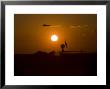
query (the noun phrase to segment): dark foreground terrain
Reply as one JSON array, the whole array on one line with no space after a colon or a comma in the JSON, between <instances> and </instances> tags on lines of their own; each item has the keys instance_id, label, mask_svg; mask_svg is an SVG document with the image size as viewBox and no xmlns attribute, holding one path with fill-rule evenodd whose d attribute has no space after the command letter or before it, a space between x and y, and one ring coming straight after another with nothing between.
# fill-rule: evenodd
<instances>
[{"instance_id":1,"label":"dark foreground terrain","mask_svg":"<svg viewBox=\"0 0 110 89\"><path fill-rule=\"evenodd\" d=\"M36 54L16 54L14 58L14 75L17 76L97 76L97 54L95 53L79 53L63 54L59 56L56 56L52 54L40 53Z\"/></svg>"}]
</instances>

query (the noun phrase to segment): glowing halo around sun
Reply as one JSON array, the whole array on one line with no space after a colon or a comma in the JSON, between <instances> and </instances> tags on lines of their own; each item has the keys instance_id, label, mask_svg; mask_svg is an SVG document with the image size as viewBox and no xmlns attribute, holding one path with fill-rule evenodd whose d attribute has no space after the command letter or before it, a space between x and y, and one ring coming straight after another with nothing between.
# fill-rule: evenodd
<instances>
[{"instance_id":1,"label":"glowing halo around sun","mask_svg":"<svg viewBox=\"0 0 110 89\"><path fill-rule=\"evenodd\" d=\"M52 35L51 37L51 41L57 41L58 40L58 36L56 35Z\"/></svg>"}]
</instances>

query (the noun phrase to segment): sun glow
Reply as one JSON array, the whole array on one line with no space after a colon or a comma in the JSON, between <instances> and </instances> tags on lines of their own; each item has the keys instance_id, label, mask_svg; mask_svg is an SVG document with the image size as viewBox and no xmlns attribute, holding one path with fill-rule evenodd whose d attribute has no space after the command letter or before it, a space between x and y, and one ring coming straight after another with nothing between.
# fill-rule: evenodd
<instances>
[{"instance_id":1,"label":"sun glow","mask_svg":"<svg viewBox=\"0 0 110 89\"><path fill-rule=\"evenodd\" d=\"M58 40L58 36L56 35L52 35L51 38L52 41L57 41Z\"/></svg>"}]
</instances>

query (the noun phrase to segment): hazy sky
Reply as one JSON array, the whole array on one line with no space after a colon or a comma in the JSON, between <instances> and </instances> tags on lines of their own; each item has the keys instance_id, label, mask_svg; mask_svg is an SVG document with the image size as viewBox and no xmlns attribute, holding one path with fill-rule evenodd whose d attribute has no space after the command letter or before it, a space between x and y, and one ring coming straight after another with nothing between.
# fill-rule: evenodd
<instances>
[{"instance_id":1,"label":"hazy sky","mask_svg":"<svg viewBox=\"0 0 110 89\"><path fill-rule=\"evenodd\" d=\"M53 50L57 51L61 51L60 45L66 40L68 45L68 48L65 48L66 51L81 51L79 50L91 52L96 52L97 48L97 15L95 14L15 14L14 19L14 50L16 54L21 54L32 53L36 52L40 50L41 51L49 52ZM55 34L58 36L58 41L54 42L51 41L51 35L52 35ZM48 24L52 26L42 26L44 24Z\"/></svg>"}]
</instances>

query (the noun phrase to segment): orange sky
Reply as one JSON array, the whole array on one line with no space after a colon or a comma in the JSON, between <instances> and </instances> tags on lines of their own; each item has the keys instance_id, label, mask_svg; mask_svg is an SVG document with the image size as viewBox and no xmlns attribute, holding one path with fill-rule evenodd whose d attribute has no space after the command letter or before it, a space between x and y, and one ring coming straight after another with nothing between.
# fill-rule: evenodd
<instances>
[{"instance_id":1,"label":"orange sky","mask_svg":"<svg viewBox=\"0 0 110 89\"><path fill-rule=\"evenodd\" d=\"M29 54L34 53L40 50L41 51L49 52L54 50L57 51L61 51L60 45L66 40L68 44L68 48L65 48L66 51L79 51L81 50L91 52L96 52L97 48L97 15L95 14L15 14L14 19L14 48L15 54ZM56 42L52 42L51 40L51 36L52 34L56 34L58 37L58 41ZM46 24L52 25L51 26L45 27L41 25Z\"/></svg>"}]
</instances>

